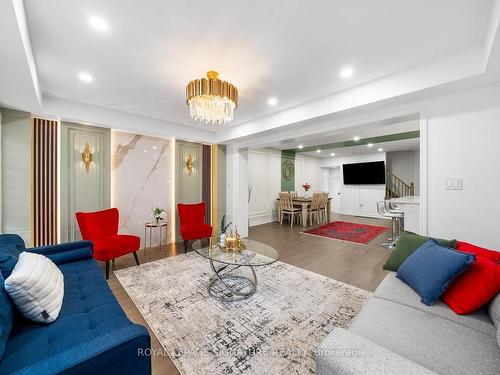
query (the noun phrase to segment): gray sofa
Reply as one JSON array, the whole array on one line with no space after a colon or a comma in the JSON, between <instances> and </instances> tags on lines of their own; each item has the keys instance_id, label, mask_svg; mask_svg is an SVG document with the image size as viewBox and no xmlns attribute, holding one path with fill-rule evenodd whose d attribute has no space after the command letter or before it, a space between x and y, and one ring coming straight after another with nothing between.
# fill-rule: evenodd
<instances>
[{"instance_id":1,"label":"gray sofa","mask_svg":"<svg viewBox=\"0 0 500 375\"><path fill-rule=\"evenodd\" d=\"M469 315L457 315L441 301L430 307L421 303L420 298L411 288L396 278L395 273L389 273L348 329L335 328L321 343L317 352L317 375L343 374L374 374L463 374L500 375L500 294L497 295L488 308Z\"/></svg>"}]
</instances>

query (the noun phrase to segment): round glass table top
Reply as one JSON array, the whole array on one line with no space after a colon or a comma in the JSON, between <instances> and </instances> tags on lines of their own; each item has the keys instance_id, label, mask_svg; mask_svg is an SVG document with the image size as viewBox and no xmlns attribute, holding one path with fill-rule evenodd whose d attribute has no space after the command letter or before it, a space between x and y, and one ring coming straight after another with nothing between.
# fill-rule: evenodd
<instances>
[{"instance_id":1,"label":"round glass table top","mask_svg":"<svg viewBox=\"0 0 500 375\"><path fill-rule=\"evenodd\" d=\"M228 251L219 246L217 237L212 237L208 239L197 240L193 244L193 248L196 252L204 257L216 262L232 265L247 266L261 266L268 265L275 262L279 259L279 253L272 247L263 243L247 239L241 239L246 248L241 251Z\"/></svg>"}]
</instances>

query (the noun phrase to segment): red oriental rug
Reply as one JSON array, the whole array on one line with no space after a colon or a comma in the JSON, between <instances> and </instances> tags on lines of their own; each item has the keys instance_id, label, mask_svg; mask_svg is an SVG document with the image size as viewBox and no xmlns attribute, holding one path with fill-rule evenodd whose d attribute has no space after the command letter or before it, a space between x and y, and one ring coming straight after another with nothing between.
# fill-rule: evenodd
<instances>
[{"instance_id":1,"label":"red oriental rug","mask_svg":"<svg viewBox=\"0 0 500 375\"><path fill-rule=\"evenodd\" d=\"M389 229L386 227L340 221L334 221L314 229L302 231L302 233L335 239L362 244L366 244Z\"/></svg>"}]
</instances>

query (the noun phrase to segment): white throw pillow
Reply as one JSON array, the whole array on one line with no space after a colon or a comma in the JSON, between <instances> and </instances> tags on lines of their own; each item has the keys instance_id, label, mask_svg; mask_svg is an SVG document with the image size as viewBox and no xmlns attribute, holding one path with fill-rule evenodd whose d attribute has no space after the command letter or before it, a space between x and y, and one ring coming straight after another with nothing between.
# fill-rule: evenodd
<instances>
[{"instance_id":1,"label":"white throw pillow","mask_svg":"<svg viewBox=\"0 0 500 375\"><path fill-rule=\"evenodd\" d=\"M49 323L54 321L58 316L63 302L64 290L63 275L56 265L49 259L43 255L26 252L22 252L11 274L5 281L5 289L22 315L33 321L43 323Z\"/></svg>"}]
</instances>

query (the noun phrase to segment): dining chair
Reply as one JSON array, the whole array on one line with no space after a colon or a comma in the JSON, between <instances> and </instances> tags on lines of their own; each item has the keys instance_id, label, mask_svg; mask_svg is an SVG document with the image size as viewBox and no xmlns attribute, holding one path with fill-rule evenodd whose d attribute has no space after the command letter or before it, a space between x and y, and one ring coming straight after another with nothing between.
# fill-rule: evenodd
<instances>
[{"instance_id":1,"label":"dining chair","mask_svg":"<svg viewBox=\"0 0 500 375\"><path fill-rule=\"evenodd\" d=\"M313 217L315 214L316 218L316 221L319 225L320 206L322 197L318 195L312 197L311 203L308 209L310 224L311 226L313 223Z\"/></svg>"},{"instance_id":2,"label":"dining chair","mask_svg":"<svg viewBox=\"0 0 500 375\"><path fill-rule=\"evenodd\" d=\"M292 195L287 193L280 193L280 224L282 224L284 215L288 215L290 219L290 225L292 228L294 220L297 215L299 219L299 222L301 219L301 209L293 206Z\"/></svg>"},{"instance_id":3,"label":"dining chair","mask_svg":"<svg viewBox=\"0 0 500 375\"><path fill-rule=\"evenodd\" d=\"M323 222L327 222L328 218L327 212L328 200L328 193L322 193L320 196L321 200L320 201L320 205L319 209L320 213L320 221Z\"/></svg>"}]
</instances>

